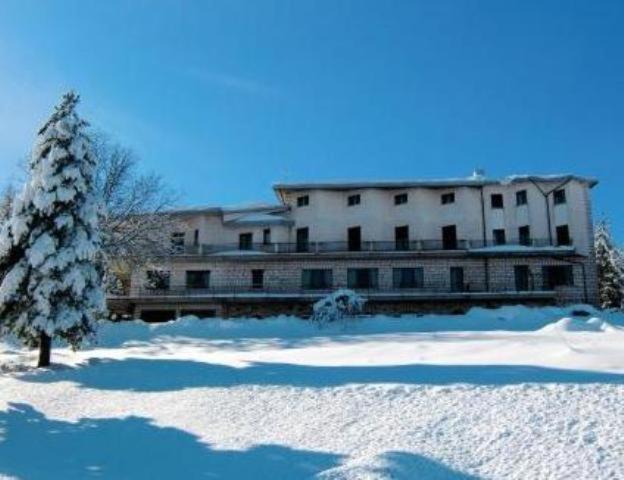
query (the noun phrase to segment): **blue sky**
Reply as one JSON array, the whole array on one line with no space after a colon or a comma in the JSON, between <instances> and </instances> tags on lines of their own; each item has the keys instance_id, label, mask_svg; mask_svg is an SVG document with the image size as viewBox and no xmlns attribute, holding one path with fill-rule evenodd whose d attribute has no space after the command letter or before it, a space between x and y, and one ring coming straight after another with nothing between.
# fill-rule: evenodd
<instances>
[{"instance_id":1,"label":"blue sky","mask_svg":"<svg viewBox=\"0 0 624 480\"><path fill-rule=\"evenodd\" d=\"M596 216L609 215L619 240L624 240L624 211L621 192L624 170L624 1L443 0L427 1L304 0L144 1L54 1L2 0L0 12L0 183L16 177L16 163L29 150L35 130L64 90L72 87L83 95L82 115L141 155L144 170L161 172L172 185L183 191L185 204L233 204L274 200L270 185L278 181L345 179L405 179L467 176L475 166L484 168L489 177L518 173L575 173L597 177L601 183L594 191Z\"/></svg>"}]
</instances>

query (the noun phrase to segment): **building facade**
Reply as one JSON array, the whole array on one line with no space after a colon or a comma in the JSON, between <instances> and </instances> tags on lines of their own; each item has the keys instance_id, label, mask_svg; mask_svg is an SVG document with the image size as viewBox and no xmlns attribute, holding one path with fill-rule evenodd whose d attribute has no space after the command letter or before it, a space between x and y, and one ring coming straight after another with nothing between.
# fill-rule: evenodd
<instances>
[{"instance_id":1,"label":"building facade","mask_svg":"<svg viewBox=\"0 0 624 480\"><path fill-rule=\"evenodd\" d=\"M111 310L154 321L190 314L201 316L263 316L278 313L309 314L313 302L335 288L349 288L363 292L370 312L462 311L472 305L497 305L509 303L538 304L596 302L596 283L590 191L597 181L573 175L545 176L514 176L494 181L477 174L467 178L433 181L279 184L274 186L278 204L235 209L219 208L191 209L171 212L177 226L171 240L171 254L146 269L132 273L129 291L109 299Z\"/></svg>"}]
</instances>

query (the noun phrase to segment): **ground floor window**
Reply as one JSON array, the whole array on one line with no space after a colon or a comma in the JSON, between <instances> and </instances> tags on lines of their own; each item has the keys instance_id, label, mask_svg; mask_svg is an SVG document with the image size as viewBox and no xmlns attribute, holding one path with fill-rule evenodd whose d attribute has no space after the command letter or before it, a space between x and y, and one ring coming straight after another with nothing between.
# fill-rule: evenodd
<instances>
[{"instance_id":1,"label":"ground floor window","mask_svg":"<svg viewBox=\"0 0 624 480\"><path fill-rule=\"evenodd\" d=\"M192 289L208 289L210 286L210 271L186 271L186 284L187 288Z\"/></svg>"},{"instance_id":2,"label":"ground floor window","mask_svg":"<svg viewBox=\"0 0 624 480\"><path fill-rule=\"evenodd\" d=\"M256 289L260 289L263 288L264 284L264 270L259 269L255 269L253 270L252 271L252 288Z\"/></svg>"},{"instance_id":3,"label":"ground floor window","mask_svg":"<svg viewBox=\"0 0 624 480\"><path fill-rule=\"evenodd\" d=\"M464 279L464 271L463 267L450 267L450 288L452 292L461 292L466 290Z\"/></svg>"},{"instance_id":4,"label":"ground floor window","mask_svg":"<svg viewBox=\"0 0 624 480\"><path fill-rule=\"evenodd\" d=\"M398 289L405 288L423 288L424 280L423 268L419 267L415 268L393 268L393 286Z\"/></svg>"},{"instance_id":5,"label":"ground floor window","mask_svg":"<svg viewBox=\"0 0 624 480\"><path fill-rule=\"evenodd\" d=\"M348 288L361 289L369 289L378 287L378 268L350 268L347 272L347 282Z\"/></svg>"},{"instance_id":6,"label":"ground floor window","mask_svg":"<svg viewBox=\"0 0 624 480\"><path fill-rule=\"evenodd\" d=\"M145 288L151 290L168 290L170 287L170 271L160 270L148 270L146 273L146 279Z\"/></svg>"},{"instance_id":7,"label":"ground floor window","mask_svg":"<svg viewBox=\"0 0 624 480\"><path fill-rule=\"evenodd\" d=\"M552 290L557 287L562 286L574 286L574 280L573 269L572 265L558 265L554 266L542 266L543 280L543 287L547 290Z\"/></svg>"},{"instance_id":8,"label":"ground floor window","mask_svg":"<svg viewBox=\"0 0 624 480\"><path fill-rule=\"evenodd\" d=\"M302 272L302 289L308 289L315 290L332 288L333 278L333 274L331 269L304 269Z\"/></svg>"},{"instance_id":9,"label":"ground floor window","mask_svg":"<svg viewBox=\"0 0 624 480\"><path fill-rule=\"evenodd\" d=\"M526 291L530 290L530 273L528 265L515 265L514 268L515 283L515 287L517 291Z\"/></svg>"}]
</instances>

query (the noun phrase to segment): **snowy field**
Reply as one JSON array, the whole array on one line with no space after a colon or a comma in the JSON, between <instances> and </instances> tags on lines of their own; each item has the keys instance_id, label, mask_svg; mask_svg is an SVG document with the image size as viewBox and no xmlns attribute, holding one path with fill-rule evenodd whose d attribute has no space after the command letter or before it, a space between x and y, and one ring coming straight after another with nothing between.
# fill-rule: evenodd
<instances>
[{"instance_id":1,"label":"snowy field","mask_svg":"<svg viewBox=\"0 0 624 480\"><path fill-rule=\"evenodd\" d=\"M585 479L624 479L624 315L592 311L591 317L570 317L573 309L509 307L497 310L474 309L465 316L407 316L397 319L374 317L320 329L302 320L281 317L269 320L186 320L154 327L139 323L107 325L100 331L99 344L77 353L58 348L53 351L54 369L35 372L22 366L34 363L35 354L4 343L0 348L0 477L32 479L135 479L139 478L212 479L446 479L450 478Z\"/></svg>"}]
</instances>

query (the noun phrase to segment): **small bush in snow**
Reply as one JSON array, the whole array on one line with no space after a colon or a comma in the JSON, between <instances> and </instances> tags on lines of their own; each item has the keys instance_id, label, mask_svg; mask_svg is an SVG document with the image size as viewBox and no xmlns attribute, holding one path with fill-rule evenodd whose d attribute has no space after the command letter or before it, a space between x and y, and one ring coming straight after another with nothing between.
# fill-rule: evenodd
<instances>
[{"instance_id":1,"label":"small bush in snow","mask_svg":"<svg viewBox=\"0 0 624 480\"><path fill-rule=\"evenodd\" d=\"M311 319L321 325L327 323L335 322L361 314L366 300L355 292L351 290L343 289L328 295L313 305L313 313Z\"/></svg>"}]
</instances>

